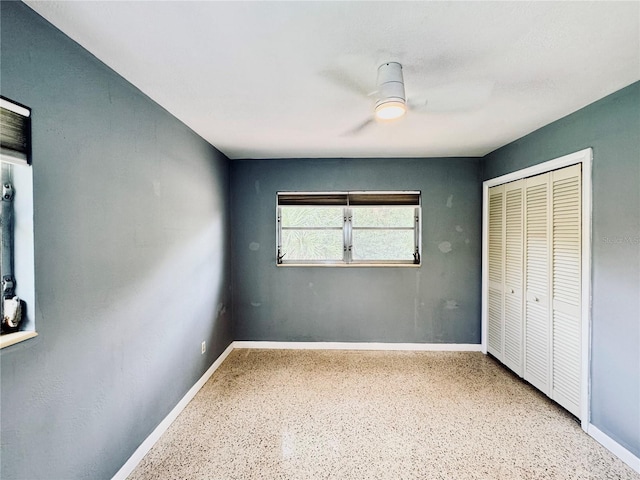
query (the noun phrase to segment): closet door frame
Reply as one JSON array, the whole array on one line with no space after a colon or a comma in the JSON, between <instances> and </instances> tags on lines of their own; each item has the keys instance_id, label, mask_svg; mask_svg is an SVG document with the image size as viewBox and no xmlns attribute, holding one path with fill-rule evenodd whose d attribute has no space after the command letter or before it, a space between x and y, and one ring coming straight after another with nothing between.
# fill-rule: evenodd
<instances>
[{"instance_id":1,"label":"closet door frame","mask_svg":"<svg viewBox=\"0 0 640 480\"><path fill-rule=\"evenodd\" d=\"M582 167L582 242L581 261L582 265L581 278L581 333L581 424L582 428L586 433L590 420L590 386L591 340L591 254L592 180L591 176L593 152L591 147L586 149L535 165L521 170L488 180L483 182L482 258L482 337L481 344L482 352L487 354L488 316L488 210L489 188L506 183L541 174L580 163Z\"/></svg>"}]
</instances>

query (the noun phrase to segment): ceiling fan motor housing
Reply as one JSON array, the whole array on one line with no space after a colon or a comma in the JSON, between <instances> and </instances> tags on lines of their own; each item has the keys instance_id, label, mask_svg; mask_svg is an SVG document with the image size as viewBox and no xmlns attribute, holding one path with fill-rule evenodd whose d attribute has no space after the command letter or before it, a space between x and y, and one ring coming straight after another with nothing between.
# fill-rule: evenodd
<instances>
[{"instance_id":1,"label":"ceiling fan motor housing","mask_svg":"<svg viewBox=\"0 0 640 480\"><path fill-rule=\"evenodd\" d=\"M378 84L378 99L376 103L376 109L386 103L393 102L406 103L403 77L401 64L397 62L388 62L381 65L378 69L377 86Z\"/></svg>"}]
</instances>

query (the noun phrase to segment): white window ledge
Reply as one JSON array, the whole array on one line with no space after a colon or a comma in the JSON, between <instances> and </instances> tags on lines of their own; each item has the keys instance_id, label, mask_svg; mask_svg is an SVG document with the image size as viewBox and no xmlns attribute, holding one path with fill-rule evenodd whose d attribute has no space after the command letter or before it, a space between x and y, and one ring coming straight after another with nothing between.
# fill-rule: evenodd
<instances>
[{"instance_id":1,"label":"white window ledge","mask_svg":"<svg viewBox=\"0 0 640 480\"><path fill-rule=\"evenodd\" d=\"M10 346L37 336L37 332L33 331L22 331L18 332L7 334L0 336L0 349Z\"/></svg>"},{"instance_id":2,"label":"white window ledge","mask_svg":"<svg viewBox=\"0 0 640 480\"><path fill-rule=\"evenodd\" d=\"M369 267L386 267L417 268L421 267L421 264L407 263L356 263L358 262L350 263L297 263L293 262L291 263L284 263L276 264L277 268L286 267L337 267L341 268L348 267L346 268Z\"/></svg>"}]
</instances>

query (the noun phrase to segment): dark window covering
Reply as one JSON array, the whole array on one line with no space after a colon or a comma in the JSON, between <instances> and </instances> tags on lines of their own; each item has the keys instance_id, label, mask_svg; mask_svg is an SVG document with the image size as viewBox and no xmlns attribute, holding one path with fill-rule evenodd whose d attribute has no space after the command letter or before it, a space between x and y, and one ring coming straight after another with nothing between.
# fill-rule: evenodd
<instances>
[{"instance_id":1,"label":"dark window covering","mask_svg":"<svg viewBox=\"0 0 640 480\"><path fill-rule=\"evenodd\" d=\"M22 164L31 164L31 120L30 116L22 115L4 107L0 107L0 154L3 160L11 163ZM4 97L0 97L5 101L31 111L26 107L10 100Z\"/></svg>"},{"instance_id":2,"label":"dark window covering","mask_svg":"<svg viewBox=\"0 0 640 480\"><path fill-rule=\"evenodd\" d=\"M393 205L412 206L420 206L420 192L411 192L331 192L325 193L303 192L299 193L293 192L279 192L277 195L279 206L307 206L320 205L324 206L328 205L376 206L389 206Z\"/></svg>"}]
</instances>

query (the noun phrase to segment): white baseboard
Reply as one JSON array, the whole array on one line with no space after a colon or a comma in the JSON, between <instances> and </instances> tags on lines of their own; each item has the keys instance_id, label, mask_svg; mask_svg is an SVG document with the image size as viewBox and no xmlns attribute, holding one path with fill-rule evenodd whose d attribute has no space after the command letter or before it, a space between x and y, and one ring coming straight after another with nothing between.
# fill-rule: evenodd
<instances>
[{"instance_id":1,"label":"white baseboard","mask_svg":"<svg viewBox=\"0 0 640 480\"><path fill-rule=\"evenodd\" d=\"M636 472L640 474L640 458L636 456L592 424L589 424L587 431L588 434L612 453L619 458Z\"/></svg>"},{"instance_id":2,"label":"white baseboard","mask_svg":"<svg viewBox=\"0 0 640 480\"><path fill-rule=\"evenodd\" d=\"M453 351L480 352L482 348L481 344L410 343L378 343L356 342L289 342L267 341L236 341L232 343L234 348L260 349L284 349L329 350L368 350L391 351Z\"/></svg>"},{"instance_id":3,"label":"white baseboard","mask_svg":"<svg viewBox=\"0 0 640 480\"><path fill-rule=\"evenodd\" d=\"M232 342L210 367L155 429L142 443L128 460L114 476L111 480L124 480L130 475L142 459L150 450L178 416L222 363L234 348Z\"/></svg>"}]
</instances>

